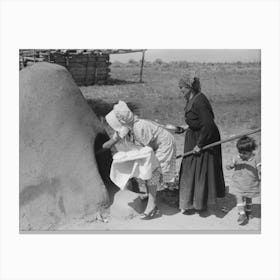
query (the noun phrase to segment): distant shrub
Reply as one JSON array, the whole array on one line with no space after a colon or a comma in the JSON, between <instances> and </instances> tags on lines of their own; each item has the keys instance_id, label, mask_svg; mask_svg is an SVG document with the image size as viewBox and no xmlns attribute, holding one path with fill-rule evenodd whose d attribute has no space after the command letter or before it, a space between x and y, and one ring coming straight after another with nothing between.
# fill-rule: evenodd
<instances>
[{"instance_id":1,"label":"distant shrub","mask_svg":"<svg viewBox=\"0 0 280 280\"><path fill-rule=\"evenodd\" d=\"M180 67L178 68L190 68L190 64L186 61L180 61L178 66Z\"/></svg>"},{"instance_id":2,"label":"distant shrub","mask_svg":"<svg viewBox=\"0 0 280 280\"><path fill-rule=\"evenodd\" d=\"M170 68L170 64L165 62L164 62L160 65L161 67L162 68L166 70L168 70Z\"/></svg>"},{"instance_id":3,"label":"distant shrub","mask_svg":"<svg viewBox=\"0 0 280 280\"><path fill-rule=\"evenodd\" d=\"M172 61L169 63L170 67L177 68L185 69L190 68L190 63L186 61Z\"/></svg>"},{"instance_id":4,"label":"distant shrub","mask_svg":"<svg viewBox=\"0 0 280 280\"><path fill-rule=\"evenodd\" d=\"M119 61L116 61L112 63L112 66L118 68L122 67L123 65L124 64Z\"/></svg>"},{"instance_id":5,"label":"distant shrub","mask_svg":"<svg viewBox=\"0 0 280 280\"><path fill-rule=\"evenodd\" d=\"M144 67L151 67L152 65L152 63L148 61L145 61L144 63Z\"/></svg>"},{"instance_id":6,"label":"distant shrub","mask_svg":"<svg viewBox=\"0 0 280 280\"><path fill-rule=\"evenodd\" d=\"M240 62L242 61L237 61L235 64L236 67L240 69L245 67L245 63Z\"/></svg>"},{"instance_id":7,"label":"distant shrub","mask_svg":"<svg viewBox=\"0 0 280 280\"><path fill-rule=\"evenodd\" d=\"M135 65L138 65L138 62L136 60L132 59L131 58L128 62L129 64L137 66Z\"/></svg>"},{"instance_id":8,"label":"distant shrub","mask_svg":"<svg viewBox=\"0 0 280 280\"><path fill-rule=\"evenodd\" d=\"M157 59L152 63L157 66L159 65L162 65L164 63L163 60L159 59Z\"/></svg>"}]
</instances>

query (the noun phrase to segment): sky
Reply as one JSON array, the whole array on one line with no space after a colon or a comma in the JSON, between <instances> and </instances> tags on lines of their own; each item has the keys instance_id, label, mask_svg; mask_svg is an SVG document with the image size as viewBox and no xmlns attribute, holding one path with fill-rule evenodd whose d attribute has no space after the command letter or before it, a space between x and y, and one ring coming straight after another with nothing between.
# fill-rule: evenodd
<instances>
[{"instance_id":1,"label":"sky","mask_svg":"<svg viewBox=\"0 0 280 280\"><path fill-rule=\"evenodd\" d=\"M197 49L193 50L189 49L148 49L145 54L145 60L149 61L153 61L158 58L166 62L175 61L203 62L235 62L239 61L244 62L255 62L261 60L260 55L261 51L254 49ZM113 62L115 61L126 62L130 59L140 60L143 54L139 53L129 53L127 54L123 54L117 55L115 54L110 56L110 60Z\"/></svg>"}]
</instances>

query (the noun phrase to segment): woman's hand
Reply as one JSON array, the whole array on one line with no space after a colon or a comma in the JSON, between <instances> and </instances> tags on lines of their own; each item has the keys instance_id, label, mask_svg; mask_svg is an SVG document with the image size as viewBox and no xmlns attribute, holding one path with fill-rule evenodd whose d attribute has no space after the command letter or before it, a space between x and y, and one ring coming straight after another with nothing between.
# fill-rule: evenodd
<instances>
[{"instance_id":1,"label":"woman's hand","mask_svg":"<svg viewBox=\"0 0 280 280\"><path fill-rule=\"evenodd\" d=\"M237 160L238 159L234 158L233 157L232 162L231 164L227 164L226 167L227 170L230 170L236 167L234 166L237 164Z\"/></svg>"},{"instance_id":2,"label":"woman's hand","mask_svg":"<svg viewBox=\"0 0 280 280\"><path fill-rule=\"evenodd\" d=\"M227 164L226 167L227 170L229 170L233 169L233 166L229 164Z\"/></svg>"},{"instance_id":3,"label":"woman's hand","mask_svg":"<svg viewBox=\"0 0 280 280\"><path fill-rule=\"evenodd\" d=\"M200 154L201 150L201 148L196 145L193 149L193 154L198 154L196 155Z\"/></svg>"},{"instance_id":4,"label":"woman's hand","mask_svg":"<svg viewBox=\"0 0 280 280\"><path fill-rule=\"evenodd\" d=\"M175 130L176 135L177 134L181 134L185 132L185 129L183 127L177 126Z\"/></svg>"},{"instance_id":5,"label":"woman's hand","mask_svg":"<svg viewBox=\"0 0 280 280\"><path fill-rule=\"evenodd\" d=\"M107 142L103 143L102 148L105 149L109 149L115 144L115 140L113 139L108 140Z\"/></svg>"},{"instance_id":6,"label":"woman's hand","mask_svg":"<svg viewBox=\"0 0 280 280\"><path fill-rule=\"evenodd\" d=\"M177 134L181 134L185 132L188 128L190 126L186 125L182 125L184 126L176 126L176 127L175 133Z\"/></svg>"},{"instance_id":7,"label":"woman's hand","mask_svg":"<svg viewBox=\"0 0 280 280\"><path fill-rule=\"evenodd\" d=\"M257 168L259 180L261 180L261 163L258 163L257 166Z\"/></svg>"}]
</instances>

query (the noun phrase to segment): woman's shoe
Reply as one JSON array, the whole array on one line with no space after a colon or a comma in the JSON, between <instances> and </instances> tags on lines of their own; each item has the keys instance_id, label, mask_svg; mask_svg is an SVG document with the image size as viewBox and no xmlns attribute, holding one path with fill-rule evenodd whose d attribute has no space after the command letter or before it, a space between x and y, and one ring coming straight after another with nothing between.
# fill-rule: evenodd
<instances>
[{"instance_id":1,"label":"woman's shoe","mask_svg":"<svg viewBox=\"0 0 280 280\"><path fill-rule=\"evenodd\" d=\"M158 215L159 215L159 210L157 206L155 206L149 213L145 213L145 212L140 215L140 218L146 220L154 218Z\"/></svg>"},{"instance_id":2,"label":"woman's shoe","mask_svg":"<svg viewBox=\"0 0 280 280\"><path fill-rule=\"evenodd\" d=\"M139 197L142 201L143 200L148 199L149 195L146 193L142 194L140 194Z\"/></svg>"},{"instance_id":3,"label":"woman's shoe","mask_svg":"<svg viewBox=\"0 0 280 280\"><path fill-rule=\"evenodd\" d=\"M196 210L193 208L189 209L181 209L181 213L185 215L192 215L196 214Z\"/></svg>"}]
</instances>

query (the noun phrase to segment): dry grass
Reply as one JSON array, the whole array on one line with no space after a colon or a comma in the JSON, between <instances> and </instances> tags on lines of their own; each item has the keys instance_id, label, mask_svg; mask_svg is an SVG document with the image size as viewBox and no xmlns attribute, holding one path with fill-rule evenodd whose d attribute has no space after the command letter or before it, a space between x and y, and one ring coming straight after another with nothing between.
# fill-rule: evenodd
<instances>
[{"instance_id":1,"label":"dry grass","mask_svg":"<svg viewBox=\"0 0 280 280\"><path fill-rule=\"evenodd\" d=\"M184 72L194 69L200 73L202 85L202 90L208 97L213 107L215 114L216 122L220 129L223 138L244 132L261 126L261 73L260 64L255 63L245 64L240 63L230 64L215 64L163 63L161 64L153 63L144 68L143 83L138 83L139 79L139 66L128 64L120 64L112 65L111 69L112 85L81 87L82 92L89 101L99 116L106 114L118 100L123 100L129 103L130 107L138 114L142 117L158 121L163 123L180 124L184 124L184 110L185 102L178 89L178 80ZM235 151L235 143L231 142L223 145L223 161L228 161ZM183 149L183 136L176 135L179 154ZM260 147L260 135L255 135L257 142ZM231 175L225 170L225 175L226 179Z\"/></svg>"},{"instance_id":2,"label":"dry grass","mask_svg":"<svg viewBox=\"0 0 280 280\"><path fill-rule=\"evenodd\" d=\"M99 86L81 87L83 94L89 99L102 99L102 102L111 104L116 102L121 99L131 104L143 118L157 119L163 122L178 124L184 123L183 111L185 103L177 87L178 80L182 74L190 69L197 69L200 73L202 85L202 91L207 95L213 106L216 117L216 121L222 130L240 130L240 128L249 129L260 125L260 107L261 103L260 80L260 64L237 64L188 64L188 68L183 68L151 66L144 69L143 83L137 83L139 76L139 68L131 65L121 64L122 67L112 65L111 70L111 76L118 84Z\"/></svg>"}]
</instances>

